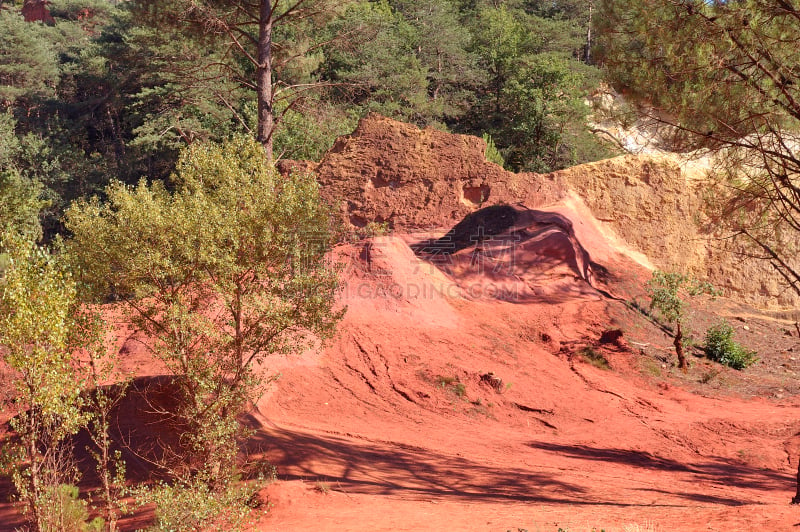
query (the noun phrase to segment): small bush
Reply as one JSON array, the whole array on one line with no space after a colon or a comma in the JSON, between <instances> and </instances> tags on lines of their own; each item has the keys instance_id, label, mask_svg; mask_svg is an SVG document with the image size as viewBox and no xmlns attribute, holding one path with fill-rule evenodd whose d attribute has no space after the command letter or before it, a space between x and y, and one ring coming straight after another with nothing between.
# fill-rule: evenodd
<instances>
[{"instance_id":1,"label":"small bush","mask_svg":"<svg viewBox=\"0 0 800 532\"><path fill-rule=\"evenodd\" d=\"M491 135L487 133L483 133L482 138L486 142L485 157L487 161L494 163L502 167L505 167L505 162L504 158L499 150L496 146L494 141Z\"/></svg>"},{"instance_id":2,"label":"small bush","mask_svg":"<svg viewBox=\"0 0 800 532\"><path fill-rule=\"evenodd\" d=\"M436 380L439 386L443 389L448 389L458 397L462 399L466 397L466 388L464 384L460 382L457 377L452 377L438 376Z\"/></svg>"},{"instance_id":3,"label":"small bush","mask_svg":"<svg viewBox=\"0 0 800 532\"><path fill-rule=\"evenodd\" d=\"M50 487L44 489L39 501L40 515L40 527L44 530L50 531L63 530L87 532L98 532L104 529L104 523L102 519L96 518L89 523L88 519L89 515L86 501L79 499L79 490L75 485L62 484Z\"/></svg>"},{"instance_id":4,"label":"small bush","mask_svg":"<svg viewBox=\"0 0 800 532\"><path fill-rule=\"evenodd\" d=\"M713 380L713 379L719 375L720 370L715 370L711 370L703 373L698 381L703 384L707 384Z\"/></svg>"},{"instance_id":5,"label":"small bush","mask_svg":"<svg viewBox=\"0 0 800 532\"><path fill-rule=\"evenodd\" d=\"M733 340L734 329L729 323L723 321L710 327L706 333L704 348L709 358L720 363L741 371L756 362L758 359L755 351L749 350Z\"/></svg>"},{"instance_id":6,"label":"small bush","mask_svg":"<svg viewBox=\"0 0 800 532\"><path fill-rule=\"evenodd\" d=\"M578 351L578 354L588 363L600 369L609 370L610 368L610 364L603 354L595 349L591 346L586 346Z\"/></svg>"},{"instance_id":7,"label":"small bush","mask_svg":"<svg viewBox=\"0 0 800 532\"><path fill-rule=\"evenodd\" d=\"M152 532L164 532L201 530L225 532L243 530L251 524L254 495L261 486L258 482L252 483L232 483L213 491L205 482L194 480L185 483L169 484L162 482L148 488L140 488L136 493L138 501L141 505L155 503L155 524L146 530Z\"/></svg>"}]
</instances>

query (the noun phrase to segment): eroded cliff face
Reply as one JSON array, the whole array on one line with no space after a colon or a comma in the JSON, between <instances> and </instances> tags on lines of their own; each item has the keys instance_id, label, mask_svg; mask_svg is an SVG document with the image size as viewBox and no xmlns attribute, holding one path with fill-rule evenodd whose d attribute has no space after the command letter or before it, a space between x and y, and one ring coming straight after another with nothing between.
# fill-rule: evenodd
<instances>
[{"instance_id":1,"label":"eroded cliff face","mask_svg":"<svg viewBox=\"0 0 800 532\"><path fill-rule=\"evenodd\" d=\"M484 156L485 144L480 138L462 135L454 135L431 129L424 130L375 115L371 115L361 121L353 134L339 138L317 167L317 174L326 192L332 199L343 200L342 208L349 222L356 226L362 226L371 221L388 222L393 228L401 230L440 227L456 222L475 209L507 198L507 183L515 178L513 174L487 161Z\"/></svg>"},{"instance_id":2,"label":"eroded cliff face","mask_svg":"<svg viewBox=\"0 0 800 532\"><path fill-rule=\"evenodd\" d=\"M764 261L746 259L725 249L718 238L721 234L706 213L703 198L708 189L698 175L668 156L629 155L582 165L545 175L509 172L484 159L485 143L477 137L450 134L430 129L423 130L376 115L371 115L362 120L353 134L340 138L315 168L326 196L338 203L345 220L355 226L363 226L370 222L387 222L395 231L446 230L479 208L502 203L536 209L578 197L593 215L592 224L598 224L613 243L647 257L639 261L661 270L688 272L707 279L724 290L725 295L764 308L797 308L800 299L784 287L778 274Z\"/></svg>"}]
</instances>

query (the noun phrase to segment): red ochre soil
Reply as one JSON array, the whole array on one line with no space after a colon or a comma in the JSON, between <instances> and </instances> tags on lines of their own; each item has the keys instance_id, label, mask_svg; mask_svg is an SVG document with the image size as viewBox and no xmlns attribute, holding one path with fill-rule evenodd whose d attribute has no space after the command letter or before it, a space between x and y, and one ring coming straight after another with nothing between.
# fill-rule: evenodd
<instances>
[{"instance_id":1,"label":"red ochre soil","mask_svg":"<svg viewBox=\"0 0 800 532\"><path fill-rule=\"evenodd\" d=\"M790 506L800 448L800 401L796 359L800 343L792 324L725 299L696 301L689 328L699 333L719 316L728 317L746 345L759 349L760 363L742 373L708 362L694 349L686 375L675 368L670 336L633 307L645 299L644 284L651 275L643 260L606 232L581 200L563 193L554 201L476 210L465 203L445 205L439 228L424 233L399 223L392 234L338 246L331 257L343 267L340 303L348 309L335 337L322 348L291 356L273 356L263 368L265 376L280 374L249 416L257 431L246 449L251 457L264 457L277 467L277 479L259 494L264 502L253 530L393 530L600 531L793 530L800 526L800 508ZM162 374L135 333L119 324L117 344L123 373L145 377ZM127 432L153 437L134 399L121 416ZM12 504L0 505L0 530L12 530L22 523ZM363 203L348 206L351 221L374 221L372 206ZM150 515L141 511L123 522L124 531L145 527ZM581 354L588 350L607 359L608 368L597 367ZM393 208L412 219L410 194ZM602 344L603 331L622 330L622 337ZM129 471L142 479L148 471L131 461ZM423 222L437 218L430 208Z\"/></svg>"},{"instance_id":2,"label":"red ochre soil","mask_svg":"<svg viewBox=\"0 0 800 532\"><path fill-rule=\"evenodd\" d=\"M273 365L282 377L258 406L264 429L258 434L280 480L263 493L273 507L257 526L259 530L710 530L791 530L800 520L800 511L788 504L793 494L800 420L798 399L744 399L723 382L734 371L715 367L693 356L693 368L686 376L675 370L668 336L617 298L632 298L625 290L637 274L642 285L650 274L618 255L565 206L557 210L582 225L580 245L588 255L605 257L604 280L595 271L593 288L584 278L568 235L558 226L533 230L506 256L491 246L504 247L500 238L458 252L435 267L413 255L408 245L427 240L407 234L380 238L364 246L340 249L349 259L343 301L349 308L336 339L324 350ZM612 369L599 369L578 354L588 345L606 357ZM615 344L601 345L598 340L608 328L621 328L625 336ZM494 387L480 377L490 372L502 382ZM629 279L614 277L623 265Z\"/></svg>"}]
</instances>

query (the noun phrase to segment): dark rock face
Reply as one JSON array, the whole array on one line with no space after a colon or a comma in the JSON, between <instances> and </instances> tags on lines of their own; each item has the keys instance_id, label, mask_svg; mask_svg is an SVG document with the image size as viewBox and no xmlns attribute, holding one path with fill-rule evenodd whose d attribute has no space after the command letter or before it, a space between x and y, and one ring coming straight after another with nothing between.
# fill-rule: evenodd
<instances>
[{"instance_id":1,"label":"dark rock face","mask_svg":"<svg viewBox=\"0 0 800 532\"><path fill-rule=\"evenodd\" d=\"M22 14L26 22L35 22L39 21L49 25L56 24L46 5L50 3L48 0L25 0L22 10Z\"/></svg>"}]
</instances>

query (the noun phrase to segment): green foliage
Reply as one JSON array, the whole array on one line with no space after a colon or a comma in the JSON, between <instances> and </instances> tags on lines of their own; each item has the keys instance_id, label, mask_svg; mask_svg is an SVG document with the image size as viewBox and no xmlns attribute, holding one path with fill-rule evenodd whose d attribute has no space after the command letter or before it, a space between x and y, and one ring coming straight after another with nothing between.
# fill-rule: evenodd
<instances>
[{"instance_id":1,"label":"green foliage","mask_svg":"<svg viewBox=\"0 0 800 532\"><path fill-rule=\"evenodd\" d=\"M647 286L647 292L651 299L650 308L658 311L663 318L669 323L676 324L682 323L686 316L687 303L685 297L688 296L693 297L703 294L718 295L711 283L701 282L687 275L671 272L664 272L656 270Z\"/></svg>"},{"instance_id":2,"label":"green foliage","mask_svg":"<svg viewBox=\"0 0 800 532\"><path fill-rule=\"evenodd\" d=\"M424 126L478 135L489 133L510 168L546 171L606 155L585 126L584 94L597 81L599 70L576 59L585 43L587 2L505 2L499 5L451 0L351 1L342 3L323 1L303 5L273 27L273 101L275 154L289 158L318 160L336 136L349 132L358 118L371 110ZM244 34L258 28L252 16L234 2L171 0L111 3L101 0L62 0L49 6L56 25L23 22L18 3L5 5L0 18L0 106L5 112L0 119L0 168L11 167L49 203L41 216L45 240L64 230L60 217L70 201L102 194L111 176L131 185L142 179L167 180L182 149L193 142L218 141L256 131L258 113L254 87L254 43ZM242 48L233 44L225 25L233 23ZM276 3L279 16L291 3Z\"/></svg>"},{"instance_id":3,"label":"green foliage","mask_svg":"<svg viewBox=\"0 0 800 532\"><path fill-rule=\"evenodd\" d=\"M613 83L632 99L652 107L657 118L675 127L673 142L675 150L712 149L722 158L717 174L728 197L717 203L716 224L729 231L732 241L749 256L760 256L768 260L794 291L800 295L800 270L796 261L800 228L800 198L797 193L800 162L797 157L797 135L800 130L800 50L795 44L800 38L800 5L779 0L706 1L657 1L601 0L598 6L599 53Z\"/></svg>"},{"instance_id":4,"label":"green foliage","mask_svg":"<svg viewBox=\"0 0 800 532\"><path fill-rule=\"evenodd\" d=\"M58 59L52 36L54 29L39 23L26 23L18 12L11 10L0 10L0 111L17 103L22 100L21 104L30 109L35 106L38 99L53 96L60 76L60 71Z\"/></svg>"},{"instance_id":5,"label":"green foliage","mask_svg":"<svg viewBox=\"0 0 800 532\"><path fill-rule=\"evenodd\" d=\"M0 226L5 231L13 232L29 240L36 241L43 235L39 221L39 212L49 204L43 198L43 188L38 181L21 175L18 166L19 159L23 150L21 141L15 135L16 122L9 113L0 111Z\"/></svg>"},{"instance_id":6,"label":"green foliage","mask_svg":"<svg viewBox=\"0 0 800 532\"><path fill-rule=\"evenodd\" d=\"M591 346L585 346L578 351L578 353L584 361L600 369L606 370L610 370L610 364L603 354Z\"/></svg>"},{"instance_id":7,"label":"green foliage","mask_svg":"<svg viewBox=\"0 0 800 532\"><path fill-rule=\"evenodd\" d=\"M357 122L357 116L342 109L322 101L318 98L309 97L296 101L291 110L286 110L284 104L279 105L282 115L280 126L276 130L274 138L274 149L277 158L282 159L307 160L317 161L321 160L326 151L331 148L336 138L350 133L355 129ZM250 119L253 128L254 120Z\"/></svg>"},{"instance_id":8,"label":"green foliage","mask_svg":"<svg viewBox=\"0 0 800 532\"><path fill-rule=\"evenodd\" d=\"M734 328L724 320L712 326L706 332L704 348L709 358L723 364L738 370L744 369L755 363L758 359L755 351L749 350L733 340Z\"/></svg>"},{"instance_id":9,"label":"green foliage","mask_svg":"<svg viewBox=\"0 0 800 532\"><path fill-rule=\"evenodd\" d=\"M54 518L52 503L54 497L61 497L61 485L73 482L75 474L66 440L86 424L87 416L82 407L86 379L80 368L72 362L72 354L83 341L74 317L77 302L75 284L62 260L8 232L0 245L9 255L8 265L0 278L0 344L4 361L13 372L14 406L18 413L9 424L18 437L10 441L6 450L11 460L7 466L20 499L25 503L30 519L38 531L48 529ZM58 519L65 518L64 514L58 513Z\"/></svg>"},{"instance_id":10,"label":"green foliage","mask_svg":"<svg viewBox=\"0 0 800 532\"><path fill-rule=\"evenodd\" d=\"M3 171L0 167L0 226L7 231L13 232L30 240L37 240L43 235L39 221L39 211L46 206L47 202L41 199L42 193L42 186L35 181L20 176L18 172L11 170Z\"/></svg>"},{"instance_id":11,"label":"green foliage","mask_svg":"<svg viewBox=\"0 0 800 532\"><path fill-rule=\"evenodd\" d=\"M65 484L47 487L39 502L42 512L41 519L42 523L41 530L48 532L70 531L79 532L101 532L105 530L105 523L100 517L89 521L88 505L86 501L79 499L79 490L77 486Z\"/></svg>"},{"instance_id":12,"label":"green foliage","mask_svg":"<svg viewBox=\"0 0 800 532\"><path fill-rule=\"evenodd\" d=\"M71 379L66 383L64 376L75 374L70 364L70 349L73 345L71 313L75 302L75 288L71 276L62 263L43 249L28 244L19 238L9 235L4 238L2 246L10 254L10 262L0 281L0 342L5 348L4 359L9 366L21 374L16 386L21 407L41 409L38 417L59 420L58 427L52 427L61 439L79 427L82 420L76 407L82 384L81 379Z\"/></svg>"},{"instance_id":13,"label":"green foliage","mask_svg":"<svg viewBox=\"0 0 800 532\"><path fill-rule=\"evenodd\" d=\"M422 69L426 72L427 98L424 105L414 110L414 121L422 125L441 123L452 124L466 115L475 103L475 92L486 80L485 74L479 67L477 54L471 50L472 34L462 22L462 16L457 2L450 0L395 0L390 3L413 29L412 46Z\"/></svg>"},{"instance_id":14,"label":"green foliage","mask_svg":"<svg viewBox=\"0 0 800 532\"><path fill-rule=\"evenodd\" d=\"M376 111L395 118L411 120L415 111L425 104L427 97L427 82L425 69L412 51L416 37L414 28L385 1L378 2L354 2L349 4L341 18L332 22L327 29L334 35L351 35L349 39L335 41L334 45L328 48L324 74L343 87L343 97L357 104L366 111Z\"/></svg>"},{"instance_id":15,"label":"green foliage","mask_svg":"<svg viewBox=\"0 0 800 532\"><path fill-rule=\"evenodd\" d=\"M157 153L174 159L179 150L193 142L205 140L220 140L232 134L247 131L248 124L244 123L245 105L253 101L251 91L231 80L231 76L248 76L235 61L226 60L227 48L219 43L216 47L212 35L193 25L180 2L157 2L152 5L143 4L126 7L100 43L98 50L106 68L114 68L116 64L124 64L129 74L116 89L128 100L127 111L132 113L129 123L131 137L128 145L147 154Z\"/></svg>"},{"instance_id":16,"label":"green foliage","mask_svg":"<svg viewBox=\"0 0 800 532\"><path fill-rule=\"evenodd\" d=\"M774 9L781 9L775 1L705 2L698 0L681 3L662 0L648 2L636 1L601 0L597 25L600 54L612 81L637 100L648 102L670 113L699 134L695 141L711 140L706 133L712 131L712 137L737 139L758 129L760 120L772 121L781 112L783 91L796 92L792 82L783 87L776 85L773 75L791 76L799 57L797 48L788 44L799 35L791 13L797 14L796 6L775 17ZM769 61L759 66L755 58L769 51Z\"/></svg>"},{"instance_id":17,"label":"green foliage","mask_svg":"<svg viewBox=\"0 0 800 532\"><path fill-rule=\"evenodd\" d=\"M259 483L228 484L212 491L207 483L195 481L184 483L171 484L160 482L149 488L140 488L136 493L139 504L155 504L155 524L146 530L154 532L178 532L199 530L224 532L244 530L251 521L252 502L256 493L261 486Z\"/></svg>"},{"instance_id":18,"label":"green foliage","mask_svg":"<svg viewBox=\"0 0 800 532\"><path fill-rule=\"evenodd\" d=\"M650 310L656 310L668 325L672 325L671 330L674 335L674 344L680 368L685 370L688 366L684 353L684 343L691 343L691 334L684 336L683 325L686 318L687 304L685 296L693 297L705 293L716 296L717 292L710 283L699 281L687 275L676 273L667 273L656 270L647 286L647 292L651 299Z\"/></svg>"},{"instance_id":19,"label":"green foliage","mask_svg":"<svg viewBox=\"0 0 800 532\"><path fill-rule=\"evenodd\" d=\"M349 236L355 241L383 236L390 234L391 230L390 226L388 222L381 222L369 221L364 227L358 228Z\"/></svg>"},{"instance_id":20,"label":"green foliage","mask_svg":"<svg viewBox=\"0 0 800 532\"><path fill-rule=\"evenodd\" d=\"M505 161L502 155L497 148L492 137L487 133L483 133L482 137L486 144L485 156L487 161L492 162L502 167L505 165Z\"/></svg>"},{"instance_id":21,"label":"green foliage","mask_svg":"<svg viewBox=\"0 0 800 532\"><path fill-rule=\"evenodd\" d=\"M329 210L321 201L314 176L298 174L283 179L266 161L261 145L242 137L223 145L196 143L182 155L173 178L174 193L157 183L127 187L118 183L107 188L107 204L96 199L77 203L67 212L67 226L74 236L67 246L86 295L100 300L112 295L124 302L134 323L151 339L148 346L176 377L177 419L183 424L185 461L175 473L180 479L195 475L212 484L228 479L234 474L237 439L245 434L236 418L265 382L257 368L270 354L292 354L330 335L342 312L331 309L339 278L336 270L323 260L335 237Z\"/></svg>"},{"instance_id":22,"label":"green foliage","mask_svg":"<svg viewBox=\"0 0 800 532\"><path fill-rule=\"evenodd\" d=\"M42 184L44 197L50 204L43 221L47 240L59 228L57 219L66 203L77 196L94 192L107 182L107 170L120 168L123 153L121 125L118 120L118 101L108 93L109 85L91 50L91 36L108 21L113 8L108 2L89 0L83 2L64 1L51 8L57 22L52 26L24 22L17 8L5 9L0 15L0 96L0 110L5 116L0 119L0 169L10 166L23 177ZM9 118L12 143L3 139ZM8 59L4 66L4 53Z\"/></svg>"},{"instance_id":23,"label":"green foliage","mask_svg":"<svg viewBox=\"0 0 800 532\"><path fill-rule=\"evenodd\" d=\"M589 109L583 101L586 88L599 79L598 70L573 59L572 49L579 44L575 41L563 42L560 37L564 31L563 22L539 17L504 5L498 8L485 6L479 10L473 29L474 39L471 46L488 78L468 119L469 126L492 134L510 169L544 172L568 166L589 155L602 153L585 133L585 119Z\"/></svg>"},{"instance_id":24,"label":"green foliage","mask_svg":"<svg viewBox=\"0 0 800 532\"><path fill-rule=\"evenodd\" d=\"M464 384L460 382L457 377L441 376L437 376L436 379L437 384L440 388L448 390L459 398L462 399L466 398L466 388Z\"/></svg>"}]
</instances>

